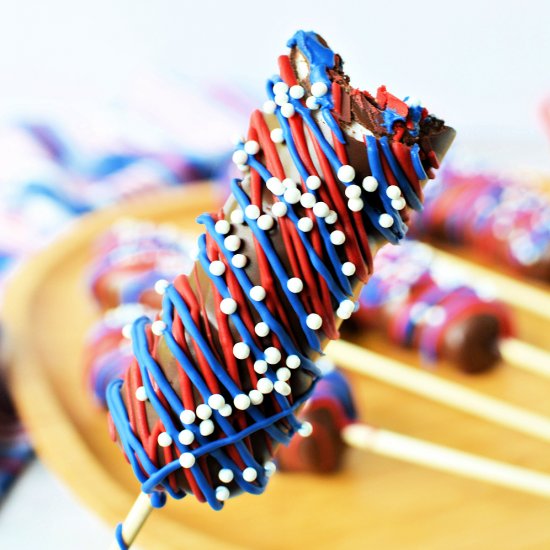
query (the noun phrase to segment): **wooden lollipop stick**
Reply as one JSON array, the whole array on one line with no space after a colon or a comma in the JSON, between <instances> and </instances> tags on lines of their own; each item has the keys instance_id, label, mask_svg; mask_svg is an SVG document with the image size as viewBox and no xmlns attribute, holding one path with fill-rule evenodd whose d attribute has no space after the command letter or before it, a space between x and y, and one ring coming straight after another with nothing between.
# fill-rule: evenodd
<instances>
[{"instance_id":1,"label":"wooden lollipop stick","mask_svg":"<svg viewBox=\"0 0 550 550\"><path fill-rule=\"evenodd\" d=\"M458 410L533 437L550 442L550 419L507 403L422 371L345 341L339 340L330 343L327 347L326 352L330 359L342 368L362 374Z\"/></svg>"},{"instance_id":2,"label":"wooden lollipop stick","mask_svg":"<svg viewBox=\"0 0 550 550\"><path fill-rule=\"evenodd\" d=\"M528 311L540 317L550 319L550 292L538 288L532 285L518 281L510 277L497 272L431 246L430 248L434 253L436 259L440 259L449 264L458 267L468 273L479 283L486 281L497 293L499 299L519 309Z\"/></svg>"},{"instance_id":3,"label":"wooden lollipop stick","mask_svg":"<svg viewBox=\"0 0 550 550\"><path fill-rule=\"evenodd\" d=\"M129 512L122 524L122 537L127 547L129 548L135 540L140 530L150 514L154 507L151 505L150 496L145 493L141 492ZM116 540L111 545L110 550L118 550L121 548Z\"/></svg>"},{"instance_id":4,"label":"wooden lollipop stick","mask_svg":"<svg viewBox=\"0 0 550 550\"><path fill-rule=\"evenodd\" d=\"M516 339L512 338L507 338L500 342L499 349L503 360L511 366L543 377L550 378L550 352Z\"/></svg>"},{"instance_id":5,"label":"wooden lollipop stick","mask_svg":"<svg viewBox=\"0 0 550 550\"><path fill-rule=\"evenodd\" d=\"M350 446L407 462L509 488L550 499L550 476L524 468L503 463L499 461L481 457L386 430L374 428L364 424L354 423L343 429L342 436L345 442Z\"/></svg>"}]
</instances>

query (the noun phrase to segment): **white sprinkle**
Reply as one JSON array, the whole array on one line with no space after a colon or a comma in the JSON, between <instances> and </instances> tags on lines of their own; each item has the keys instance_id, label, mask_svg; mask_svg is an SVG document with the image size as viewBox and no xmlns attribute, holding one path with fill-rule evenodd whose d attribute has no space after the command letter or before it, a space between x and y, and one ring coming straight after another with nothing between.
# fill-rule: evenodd
<instances>
[{"instance_id":1,"label":"white sprinkle","mask_svg":"<svg viewBox=\"0 0 550 550\"><path fill-rule=\"evenodd\" d=\"M250 168L248 165L244 164L239 164L237 165L236 165L238 170L242 172L247 172L251 169Z\"/></svg>"},{"instance_id":2,"label":"white sprinkle","mask_svg":"<svg viewBox=\"0 0 550 550\"><path fill-rule=\"evenodd\" d=\"M353 181L355 177L355 171L353 167L349 165L343 165L338 169L337 176L341 182L348 183Z\"/></svg>"},{"instance_id":3,"label":"white sprinkle","mask_svg":"<svg viewBox=\"0 0 550 550\"><path fill-rule=\"evenodd\" d=\"M239 249L241 245L241 241L239 237L235 235L230 235L224 238L224 245L227 250L235 252Z\"/></svg>"},{"instance_id":4,"label":"white sprinkle","mask_svg":"<svg viewBox=\"0 0 550 550\"><path fill-rule=\"evenodd\" d=\"M278 369L277 369L276 373L277 379L282 381L285 382L289 380L291 376L291 371L286 367L282 367Z\"/></svg>"},{"instance_id":5,"label":"white sprinkle","mask_svg":"<svg viewBox=\"0 0 550 550\"><path fill-rule=\"evenodd\" d=\"M249 392L249 397L253 405L258 405L262 403L263 401L263 394L259 391L255 389L254 389Z\"/></svg>"},{"instance_id":6,"label":"white sprinkle","mask_svg":"<svg viewBox=\"0 0 550 550\"><path fill-rule=\"evenodd\" d=\"M366 176L363 180L362 184L364 189L368 192L375 192L378 187L378 181L372 176Z\"/></svg>"},{"instance_id":7,"label":"white sprinkle","mask_svg":"<svg viewBox=\"0 0 550 550\"><path fill-rule=\"evenodd\" d=\"M386 213L382 213L379 218L379 222L380 226L384 228L388 228L392 226L394 222L394 220L392 216Z\"/></svg>"},{"instance_id":8,"label":"white sprinkle","mask_svg":"<svg viewBox=\"0 0 550 550\"><path fill-rule=\"evenodd\" d=\"M244 220L244 214L242 210L243 209L238 208L238 209L233 210L230 215L231 221L233 223L239 225L237 224L242 224Z\"/></svg>"},{"instance_id":9,"label":"white sprinkle","mask_svg":"<svg viewBox=\"0 0 550 550\"><path fill-rule=\"evenodd\" d=\"M308 189L315 190L319 188L321 184L321 181L319 177L314 175L310 175L306 180L306 185Z\"/></svg>"},{"instance_id":10,"label":"white sprinkle","mask_svg":"<svg viewBox=\"0 0 550 550\"><path fill-rule=\"evenodd\" d=\"M248 482L252 482L256 480L257 478L257 472L254 468L250 467L248 467L243 470L242 475L243 475L243 479Z\"/></svg>"},{"instance_id":11,"label":"white sprinkle","mask_svg":"<svg viewBox=\"0 0 550 550\"><path fill-rule=\"evenodd\" d=\"M298 221L297 225L299 230L303 232L308 232L312 230L314 225L313 222L310 218L306 217L301 217Z\"/></svg>"},{"instance_id":12,"label":"white sprinkle","mask_svg":"<svg viewBox=\"0 0 550 550\"><path fill-rule=\"evenodd\" d=\"M284 93L281 94L276 94L274 98L275 103L279 106L283 106L289 103L289 98L288 94Z\"/></svg>"},{"instance_id":13,"label":"white sprinkle","mask_svg":"<svg viewBox=\"0 0 550 550\"><path fill-rule=\"evenodd\" d=\"M229 499L230 497L230 492L228 488L223 486L218 486L215 490L215 495L217 500L221 502L223 502Z\"/></svg>"},{"instance_id":14,"label":"white sprinkle","mask_svg":"<svg viewBox=\"0 0 550 550\"><path fill-rule=\"evenodd\" d=\"M315 313L312 313L308 315L306 319L306 323L309 328L313 330L317 330L321 328L322 324L322 320L321 316Z\"/></svg>"},{"instance_id":15,"label":"white sprinkle","mask_svg":"<svg viewBox=\"0 0 550 550\"><path fill-rule=\"evenodd\" d=\"M250 348L246 343L242 342L237 342L233 347L233 355L238 359L244 360L245 359L249 357L250 353Z\"/></svg>"},{"instance_id":16,"label":"white sprinkle","mask_svg":"<svg viewBox=\"0 0 550 550\"><path fill-rule=\"evenodd\" d=\"M225 400L223 396L220 394L212 394L208 399L208 405L214 410L218 410L222 408L225 404Z\"/></svg>"},{"instance_id":17,"label":"white sprinkle","mask_svg":"<svg viewBox=\"0 0 550 550\"><path fill-rule=\"evenodd\" d=\"M220 276L224 274L225 270L225 266L223 262L218 260L215 260L210 264L209 269L210 273L215 276Z\"/></svg>"},{"instance_id":18,"label":"white sprinkle","mask_svg":"<svg viewBox=\"0 0 550 550\"><path fill-rule=\"evenodd\" d=\"M285 189L288 188L296 188L297 186L296 182L291 178L286 177L282 182L285 187Z\"/></svg>"},{"instance_id":19,"label":"white sprinkle","mask_svg":"<svg viewBox=\"0 0 550 550\"><path fill-rule=\"evenodd\" d=\"M351 300L347 299L340 302L337 312L339 312L338 316L341 318L346 319L350 317L355 310L355 303Z\"/></svg>"},{"instance_id":20,"label":"white sprinkle","mask_svg":"<svg viewBox=\"0 0 550 550\"><path fill-rule=\"evenodd\" d=\"M336 212L331 210L327 216L326 215L325 221L327 224L332 225L337 222L338 217Z\"/></svg>"},{"instance_id":21,"label":"white sprinkle","mask_svg":"<svg viewBox=\"0 0 550 550\"><path fill-rule=\"evenodd\" d=\"M248 395L244 394L239 394L235 396L234 401L235 408L239 410L245 410L249 408L251 404L251 401Z\"/></svg>"},{"instance_id":22,"label":"white sprinkle","mask_svg":"<svg viewBox=\"0 0 550 550\"><path fill-rule=\"evenodd\" d=\"M166 329L166 325L163 321L159 320L157 320L152 323L151 327L151 331L154 335L159 336L163 334Z\"/></svg>"},{"instance_id":23,"label":"white sprinkle","mask_svg":"<svg viewBox=\"0 0 550 550\"><path fill-rule=\"evenodd\" d=\"M201 435L206 436L207 436L211 435L214 431L214 424L211 420L207 419L209 420L204 420L200 423L199 428Z\"/></svg>"},{"instance_id":24,"label":"white sprinkle","mask_svg":"<svg viewBox=\"0 0 550 550\"><path fill-rule=\"evenodd\" d=\"M155 292L160 295L164 295L166 291L166 290L170 283L166 280L164 279L160 279L155 283L154 288Z\"/></svg>"},{"instance_id":25,"label":"white sprinkle","mask_svg":"<svg viewBox=\"0 0 550 550\"><path fill-rule=\"evenodd\" d=\"M160 447L169 447L172 443L173 442L171 436L166 432L161 432L158 436L157 441Z\"/></svg>"},{"instance_id":26,"label":"white sprinkle","mask_svg":"<svg viewBox=\"0 0 550 550\"><path fill-rule=\"evenodd\" d=\"M298 434L303 437L308 437L312 434L313 430L313 427L311 423L306 421L305 423L304 421L298 431Z\"/></svg>"},{"instance_id":27,"label":"white sprinkle","mask_svg":"<svg viewBox=\"0 0 550 550\"><path fill-rule=\"evenodd\" d=\"M195 414L192 410L186 409L180 413L180 419L182 423L183 424L187 425L192 424L195 420L196 416Z\"/></svg>"},{"instance_id":28,"label":"white sprinkle","mask_svg":"<svg viewBox=\"0 0 550 550\"><path fill-rule=\"evenodd\" d=\"M285 104L281 106L281 114L286 118L290 118L295 115L295 110L294 106L290 103L285 103Z\"/></svg>"},{"instance_id":29,"label":"white sprinkle","mask_svg":"<svg viewBox=\"0 0 550 550\"><path fill-rule=\"evenodd\" d=\"M199 419L204 420L206 420L210 418L212 414L212 409L206 403L202 403L197 406L196 411L196 415Z\"/></svg>"},{"instance_id":30,"label":"white sprinkle","mask_svg":"<svg viewBox=\"0 0 550 550\"><path fill-rule=\"evenodd\" d=\"M233 135L230 139L230 143L232 143L232 145L236 147L242 144L245 140L244 136L241 134L235 134L237 135Z\"/></svg>"},{"instance_id":31,"label":"white sprinkle","mask_svg":"<svg viewBox=\"0 0 550 550\"><path fill-rule=\"evenodd\" d=\"M258 206L253 204L248 204L245 208L244 212L247 217L254 220L258 219L261 214L261 210Z\"/></svg>"},{"instance_id":32,"label":"white sprinkle","mask_svg":"<svg viewBox=\"0 0 550 550\"><path fill-rule=\"evenodd\" d=\"M180 455L179 460L180 464L182 467L187 469L193 467L195 463L195 458L193 454L189 452L185 452Z\"/></svg>"},{"instance_id":33,"label":"white sprinkle","mask_svg":"<svg viewBox=\"0 0 550 550\"><path fill-rule=\"evenodd\" d=\"M356 199L350 199L348 202L348 207L351 211L356 212L361 212L364 206L363 200L359 198Z\"/></svg>"},{"instance_id":34,"label":"white sprinkle","mask_svg":"<svg viewBox=\"0 0 550 550\"><path fill-rule=\"evenodd\" d=\"M260 337L264 337L268 335L270 331L269 326L264 322L260 322L256 324L254 329L256 334Z\"/></svg>"},{"instance_id":35,"label":"white sprinkle","mask_svg":"<svg viewBox=\"0 0 550 550\"><path fill-rule=\"evenodd\" d=\"M283 194L285 190L285 186L283 184L278 178L274 177L270 177L266 182L266 187L274 194L278 196L282 195Z\"/></svg>"},{"instance_id":36,"label":"white sprinkle","mask_svg":"<svg viewBox=\"0 0 550 550\"><path fill-rule=\"evenodd\" d=\"M251 288L249 294L251 299L255 301L261 301L265 299L266 295L266 290L261 286L258 285Z\"/></svg>"},{"instance_id":37,"label":"white sprinkle","mask_svg":"<svg viewBox=\"0 0 550 550\"><path fill-rule=\"evenodd\" d=\"M232 265L237 268L244 268L247 264L248 260L246 256L242 254L238 253L233 256L231 260Z\"/></svg>"},{"instance_id":38,"label":"white sprinkle","mask_svg":"<svg viewBox=\"0 0 550 550\"><path fill-rule=\"evenodd\" d=\"M278 94L286 94L289 90L289 88L287 84L283 81L279 81L273 85L273 92L275 95Z\"/></svg>"},{"instance_id":39,"label":"white sprinkle","mask_svg":"<svg viewBox=\"0 0 550 550\"><path fill-rule=\"evenodd\" d=\"M136 389L135 394L135 396L138 401L142 401L143 402L147 400L147 396L145 387L144 386L140 386Z\"/></svg>"},{"instance_id":40,"label":"white sprinkle","mask_svg":"<svg viewBox=\"0 0 550 550\"><path fill-rule=\"evenodd\" d=\"M345 242L346 238L344 233L343 232L339 230L334 230L330 235L330 239L333 245L341 245Z\"/></svg>"},{"instance_id":41,"label":"white sprinkle","mask_svg":"<svg viewBox=\"0 0 550 550\"><path fill-rule=\"evenodd\" d=\"M267 378L262 378L258 380L257 385L257 389L263 394L268 394L272 392L273 390L273 383Z\"/></svg>"},{"instance_id":42,"label":"white sprinkle","mask_svg":"<svg viewBox=\"0 0 550 550\"><path fill-rule=\"evenodd\" d=\"M269 230L273 227L274 223L273 217L268 214L262 214L258 219L257 223L259 228L265 231Z\"/></svg>"},{"instance_id":43,"label":"white sprinkle","mask_svg":"<svg viewBox=\"0 0 550 550\"><path fill-rule=\"evenodd\" d=\"M324 96L328 92L328 88L326 84L323 82L314 82L311 87L311 91L312 95L316 97L320 97Z\"/></svg>"},{"instance_id":44,"label":"white sprinkle","mask_svg":"<svg viewBox=\"0 0 550 550\"><path fill-rule=\"evenodd\" d=\"M296 277L291 277L287 282L287 287L289 291L295 294L300 293L303 289L303 283L301 279Z\"/></svg>"},{"instance_id":45,"label":"white sprinkle","mask_svg":"<svg viewBox=\"0 0 550 550\"><path fill-rule=\"evenodd\" d=\"M278 364L281 360L281 352L276 348L272 346L267 348L264 352L265 360L268 364L273 365Z\"/></svg>"},{"instance_id":46,"label":"white sprinkle","mask_svg":"<svg viewBox=\"0 0 550 550\"><path fill-rule=\"evenodd\" d=\"M275 128L270 132L270 136L271 140L275 143L283 143L284 141L284 134L282 129L280 128Z\"/></svg>"},{"instance_id":47,"label":"white sprinkle","mask_svg":"<svg viewBox=\"0 0 550 550\"><path fill-rule=\"evenodd\" d=\"M264 465L265 472L265 476L270 477L275 473L277 468L275 463L271 461L267 461Z\"/></svg>"},{"instance_id":48,"label":"white sprinkle","mask_svg":"<svg viewBox=\"0 0 550 550\"><path fill-rule=\"evenodd\" d=\"M330 211L330 210L327 204L321 201L316 203L313 207L313 211L316 216L320 218L325 218L329 215Z\"/></svg>"},{"instance_id":49,"label":"white sprinkle","mask_svg":"<svg viewBox=\"0 0 550 550\"><path fill-rule=\"evenodd\" d=\"M193 433L191 430L185 429L178 434L178 439L182 444L187 446L192 444L195 438Z\"/></svg>"},{"instance_id":50,"label":"white sprinkle","mask_svg":"<svg viewBox=\"0 0 550 550\"><path fill-rule=\"evenodd\" d=\"M267 372L268 366L266 361L264 360L256 360L254 363L253 367L255 372L259 374L264 374Z\"/></svg>"},{"instance_id":51,"label":"white sprinkle","mask_svg":"<svg viewBox=\"0 0 550 550\"><path fill-rule=\"evenodd\" d=\"M288 210L287 205L283 202L278 201L280 202L277 202L273 203L271 211L272 211L273 215L277 217L281 217L285 216Z\"/></svg>"},{"instance_id":52,"label":"white sprinkle","mask_svg":"<svg viewBox=\"0 0 550 550\"><path fill-rule=\"evenodd\" d=\"M316 197L311 193L307 192L302 194L300 201L301 205L305 208L313 208L316 203Z\"/></svg>"},{"instance_id":53,"label":"white sprinkle","mask_svg":"<svg viewBox=\"0 0 550 550\"><path fill-rule=\"evenodd\" d=\"M354 275L356 271L356 267L353 263L348 261L349 262L344 262L341 269L343 274L348 277L350 277Z\"/></svg>"},{"instance_id":54,"label":"white sprinkle","mask_svg":"<svg viewBox=\"0 0 550 550\"><path fill-rule=\"evenodd\" d=\"M301 360L299 356L294 354L290 354L286 359L286 366L291 369L296 369L300 366L301 362Z\"/></svg>"},{"instance_id":55,"label":"white sprinkle","mask_svg":"<svg viewBox=\"0 0 550 550\"><path fill-rule=\"evenodd\" d=\"M244 145L244 148L245 152L249 155L254 155L258 153L260 149L260 147L258 142L253 140L249 140L251 141L247 141Z\"/></svg>"},{"instance_id":56,"label":"white sprinkle","mask_svg":"<svg viewBox=\"0 0 550 550\"><path fill-rule=\"evenodd\" d=\"M268 100L264 102L262 109L265 114L274 114L276 110L276 106L275 102L271 100Z\"/></svg>"},{"instance_id":57,"label":"white sprinkle","mask_svg":"<svg viewBox=\"0 0 550 550\"><path fill-rule=\"evenodd\" d=\"M220 415L224 417L228 417L231 415L232 411L232 407L228 404L226 404L218 411Z\"/></svg>"},{"instance_id":58,"label":"white sprinkle","mask_svg":"<svg viewBox=\"0 0 550 550\"><path fill-rule=\"evenodd\" d=\"M296 188L287 188L284 193L284 200L290 204L297 204L300 200L301 196L301 192Z\"/></svg>"},{"instance_id":59,"label":"white sprinkle","mask_svg":"<svg viewBox=\"0 0 550 550\"><path fill-rule=\"evenodd\" d=\"M395 200L400 198L401 196L401 192L400 188L396 185L390 185L386 190L386 194L390 199L394 199Z\"/></svg>"},{"instance_id":60,"label":"white sprinkle","mask_svg":"<svg viewBox=\"0 0 550 550\"><path fill-rule=\"evenodd\" d=\"M349 199L360 198L362 193L361 189L358 185L354 184L350 184L352 185L347 186L345 190L345 194Z\"/></svg>"},{"instance_id":61,"label":"white sprinkle","mask_svg":"<svg viewBox=\"0 0 550 550\"><path fill-rule=\"evenodd\" d=\"M301 99L305 94L305 90L302 86L298 85L292 85L294 86L290 87L289 94L293 99Z\"/></svg>"},{"instance_id":62,"label":"white sprinkle","mask_svg":"<svg viewBox=\"0 0 550 550\"><path fill-rule=\"evenodd\" d=\"M232 156L232 160L235 164L239 165L243 165L247 163L248 159L248 155L244 150L240 149L239 149L234 152Z\"/></svg>"},{"instance_id":63,"label":"white sprinkle","mask_svg":"<svg viewBox=\"0 0 550 550\"><path fill-rule=\"evenodd\" d=\"M392 208L393 208L398 211L402 210L406 207L406 202L404 198L400 196L400 198L392 200L391 203Z\"/></svg>"},{"instance_id":64,"label":"white sprinkle","mask_svg":"<svg viewBox=\"0 0 550 550\"><path fill-rule=\"evenodd\" d=\"M311 96L306 99L306 104L307 108L311 110L315 110L319 109L320 106L315 97Z\"/></svg>"},{"instance_id":65,"label":"white sprinkle","mask_svg":"<svg viewBox=\"0 0 550 550\"><path fill-rule=\"evenodd\" d=\"M218 478L221 482L225 483L229 483L233 481L234 477L234 474L232 470L228 468L222 468L218 473Z\"/></svg>"},{"instance_id":66,"label":"white sprinkle","mask_svg":"<svg viewBox=\"0 0 550 550\"><path fill-rule=\"evenodd\" d=\"M230 298L224 298L220 303L220 309L224 314L229 315L234 313L237 309L237 303L234 299Z\"/></svg>"},{"instance_id":67,"label":"white sprinkle","mask_svg":"<svg viewBox=\"0 0 550 550\"><path fill-rule=\"evenodd\" d=\"M291 389L289 385L285 382L280 380L277 380L274 384L274 388L276 392L284 396L286 396L290 395L291 391Z\"/></svg>"}]
</instances>

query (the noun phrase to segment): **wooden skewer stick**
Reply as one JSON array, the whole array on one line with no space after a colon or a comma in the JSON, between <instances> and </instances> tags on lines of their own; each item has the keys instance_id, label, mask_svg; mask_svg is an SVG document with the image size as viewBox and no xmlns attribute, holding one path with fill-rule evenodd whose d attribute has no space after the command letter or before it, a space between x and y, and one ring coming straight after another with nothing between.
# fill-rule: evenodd
<instances>
[{"instance_id":1,"label":"wooden skewer stick","mask_svg":"<svg viewBox=\"0 0 550 550\"><path fill-rule=\"evenodd\" d=\"M550 352L514 338L508 338L501 341L499 346L499 350L504 361L509 365L539 376L550 378Z\"/></svg>"},{"instance_id":2,"label":"wooden skewer stick","mask_svg":"<svg viewBox=\"0 0 550 550\"><path fill-rule=\"evenodd\" d=\"M384 456L446 472L517 490L534 495L550 498L550 476L524 468L485 458L393 432L358 423L354 423L349 425L342 430L342 437L349 446L372 452Z\"/></svg>"},{"instance_id":3,"label":"wooden skewer stick","mask_svg":"<svg viewBox=\"0 0 550 550\"><path fill-rule=\"evenodd\" d=\"M535 438L550 442L550 419L543 416L467 388L453 382L447 381L429 373L424 372L397 361L375 353L359 346L340 340L330 342L326 349L327 356L340 367L378 380L452 408L500 425Z\"/></svg>"},{"instance_id":4,"label":"wooden skewer stick","mask_svg":"<svg viewBox=\"0 0 550 550\"><path fill-rule=\"evenodd\" d=\"M532 285L517 280L449 253L434 247L429 246L436 258L462 269L473 276L477 282L487 281L496 291L499 299L519 309L528 311L540 317L550 319L550 292L538 288Z\"/></svg>"},{"instance_id":5,"label":"wooden skewer stick","mask_svg":"<svg viewBox=\"0 0 550 550\"><path fill-rule=\"evenodd\" d=\"M153 509L153 506L151 505L150 496L145 493L141 492L129 512L122 524L122 537L125 543L128 548L132 545L143 525L149 516ZM116 540L111 545L110 550L119 550L120 546Z\"/></svg>"}]
</instances>

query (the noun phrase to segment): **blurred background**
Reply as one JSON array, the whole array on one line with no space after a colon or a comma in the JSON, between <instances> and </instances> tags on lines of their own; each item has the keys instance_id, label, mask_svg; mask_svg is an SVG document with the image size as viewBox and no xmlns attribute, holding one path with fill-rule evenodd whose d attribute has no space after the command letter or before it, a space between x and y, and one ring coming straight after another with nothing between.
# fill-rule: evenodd
<instances>
[{"instance_id":1,"label":"blurred background","mask_svg":"<svg viewBox=\"0 0 550 550\"><path fill-rule=\"evenodd\" d=\"M155 162L139 169L155 173L162 184L176 179L223 178L231 150L231 137L246 130L249 111L263 102L265 79L277 71L276 56L286 51L286 40L299 28L320 32L336 52L342 52L352 84L374 92L381 83L400 98L413 91L435 114L440 113L459 133L450 161L460 158L461 166L513 175L531 173L544 174L550 172L550 142L544 128L542 104L550 94L550 3L544 0L527 2L465 0L453 4L433 0L380 2L339 0L332 3L304 0L210 2L102 0L87 3L58 0L39 1L21 0L15 3L3 1L0 7L0 181L2 240L10 240L13 228L32 225L27 240L22 235L18 250L30 254L80 214L113 203L130 193L132 186L123 176L105 188L98 184L108 171L97 159L127 163L119 157L144 150ZM21 477L0 507L0 548L36 548L36 532L45 548L97 548L110 541L111 531L85 509L36 461ZM29 142L29 134L42 148L59 146L55 163ZM79 187L69 187L67 173L78 174Z\"/></svg>"}]
</instances>

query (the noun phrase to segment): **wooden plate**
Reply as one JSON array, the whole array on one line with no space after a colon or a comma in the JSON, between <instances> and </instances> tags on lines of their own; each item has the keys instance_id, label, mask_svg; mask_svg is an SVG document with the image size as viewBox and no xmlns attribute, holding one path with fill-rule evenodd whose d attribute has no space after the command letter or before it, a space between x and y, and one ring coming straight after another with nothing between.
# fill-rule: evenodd
<instances>
[{"instance_id":1,"label":"wooden plate","mask_svg":"<svg viewBox=\"0 0 550 550\"><path fill-rule=\"evenodd\" d=\"M245 495L228 502L223 512L214 512L190 498L168 504L164 509L153 513L139 539L140 547L155 549L198 548L248 548L263 549L294 548L453 549L457 548L544 549L550 548L550 502L540 499L350 450L345 467L339 474L325 477L291 474L275 475L263 497ZM90 507L114 526L126 513L138 492L138 485L118 448L108 438L104 413L96 409L83 384L81 350L86 331L98 315L87 293L85 277L93 239L121 215L174 223L196 232L194 218L200 212L213 209L214 199L211 188L199 186L153 195L122 207L83 218L71 234L29 262L10 287L6 300L7 334L12 353L10 376L16 398L42 460ZM549 472L548 445L438 406L370 380L353 379L364 418L384 427ZM549 384L506 367L479 377L467 377L444 365L439 367L441 375L550 415ZM414 362L415 357L372 338L358 338L374 348ZM538 324L537 331L549 330Z\"/></svg>"}]
</instances>

